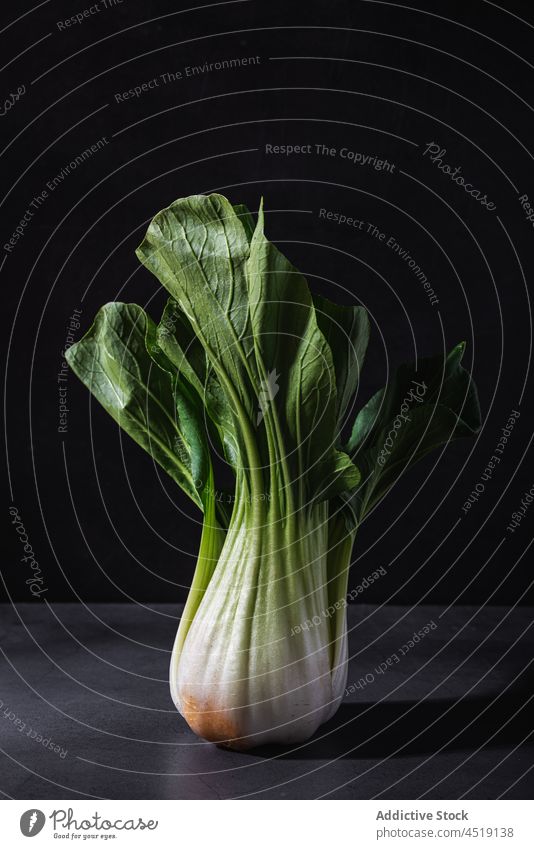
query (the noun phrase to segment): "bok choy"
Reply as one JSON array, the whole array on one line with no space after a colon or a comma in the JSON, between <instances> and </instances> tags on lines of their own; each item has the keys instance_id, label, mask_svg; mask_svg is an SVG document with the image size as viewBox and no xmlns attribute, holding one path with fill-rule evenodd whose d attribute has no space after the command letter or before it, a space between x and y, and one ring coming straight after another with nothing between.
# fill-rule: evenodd
<instances>
[{"instance_id":1,"label":"bok choy","mask_svg":"<svg viewBox=\"0 0 534 849\"><path fill-rule=\"evenodd\" d=\"M348 655L344 600L356 528L406 469L432 449L478 431L480 418L475 386L461 364L464 345L458 345L447 355L405 366L355 416L349 440L343 442L369 338L369 320L362 306L340 306L311 293L305 279L264 235L263 210L256 221L247 209L217 194L180 199L155 216L136 255L168 291L169 299L158 326L139 305L118 303L104 305L86 336L67 351L70 366L117 423L157 461L204 514L197 567L174 644L170 668L170 688L175 705L198 736L232 748L243 749L270 742L292 743L308 739L339 707L346 683ZM224 494L218 482L223 464L231 469L233 485ZM312 620L314 628L297 627Z\"/></svg>"}]
</instances>

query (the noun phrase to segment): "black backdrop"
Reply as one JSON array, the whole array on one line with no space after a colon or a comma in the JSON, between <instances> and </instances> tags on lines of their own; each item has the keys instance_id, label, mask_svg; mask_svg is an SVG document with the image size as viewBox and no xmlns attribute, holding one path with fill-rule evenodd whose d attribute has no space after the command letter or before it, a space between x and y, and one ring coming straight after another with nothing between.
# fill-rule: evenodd
<instances>
[{"instance_id":1,"label":"black backdrop","mask_svg":"<svg viewBox=\"0 0 534 849\"><path fill-rule=\"evenodd\" d=\"M40 570L42 600L182 600L193 570L200 516L143 451L125 438L72 375L58 383L71 315L81 315L77 339L100 305L111 300L135 301L157 317L164 304L163 291L133 255L151 216L178 196L219 191L255 210L264 195L268 236L280 245L315 288L346 303L362 302L372 315L373 335L361 388L361 403L386 381L387 367L467 341L466 359L478 383L484 426L476 443L462 442L423 462L396 487L360 530L350 586L382 565L388 574L366 591L365 601L491 603L522 603L531 578L529 543L534 506L512 532L507 527L534 479L529 463L531 315L528 291L534 264L533 229L519 198L534 196L531 93L534 14L530 3L438 2L411 7L382 2L237 2L178 6L169 2L75 4L53 1L38 5L17 3L18 20L1 33L4 47L2 138L2 267L7 373L5 388L8 506L16 506L18 525L6 508L7 557L3 571L9 597L28 602L30 569L16 531L23 526ZM485 196L490 207L468 194L424 152L430 142L446 150L440 157ZM482 476L513 410L520 412L500 461L481 492ZM386 244L390 235L426 274L438 300L433 302L407 261ZM269 145L310 145L309 152L290 155L267 153ZM361 229L321 217L322 209L364 221ZM59 421L59 386L66 388L67 416ZM479 498L466 514L462 505L478 485ZM85 9L88 16L67 27L65 19ZM392 167L379 169L363 156L386 160ZM75 158L93 145L97 147L76 164ZM19 225L24 235L8 244ZM139 85L139 96L122 96ZM387 235L381 242L369 225Z\"/></svg>"}]
</instances>

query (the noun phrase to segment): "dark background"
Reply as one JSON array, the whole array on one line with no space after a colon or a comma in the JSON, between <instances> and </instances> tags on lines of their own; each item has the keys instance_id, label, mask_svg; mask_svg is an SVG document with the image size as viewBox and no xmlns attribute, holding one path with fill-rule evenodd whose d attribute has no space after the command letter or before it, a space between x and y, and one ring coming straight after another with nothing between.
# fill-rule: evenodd
<instances>
[{"instance_id":1,"label":"dark background","mask_svg":"<svg viewBox=\"0 0 534 849\"><path fill-rule=\"evenodd\" d=\"M364 601L522 604L531 579L530 535L534 506L513 534L506 527L534 480L528 452L532 432L531 314L528 292L534 264L532 224L526 221L517 196L534 194L532 140L533 14L531 2L510 2L503 11L488 2L437 2L414 8L371 2L240 2L205 5L122 1L61 32L56 23L90 6L52 0L3 30L1 101L23 84L27 91L0 121L2 136L2 244L7 242L31 201L78 154L105 135L110 143L78 167L45 199L11 254L1 249L7 373L5 391L8 505L16 505L42 570L47 600L178 601L185 597L199 540L199 513L142 450L128 440L72 374L68 382L68 433L58 433L58 377L69 318L77 308L85 330L99 307L112 299L138 302L157 318L166 298L156 282L133 255L153 214L179 196L219 191L255 210L264 195L268 233L316 288L345 303L362 302L370 312L374 329L361 386L361 403L385 383L387 368L467 340L466 356L479 388L484 425L477 442L461 442L427 459L398 484L360 530L349 589L381 565L388 574L366 592ZM318 218L322 207L374 223L407 250L430 279L440 303L434 307L406 263L370 235ZM317 144L377 155L395 164L394 174L356 165L341 157L265 155L265 144ZM260 56L259 65L207 72L155 88L119 104L113 95L186 66L245 56ZM8 598L31 602L26 565L6 508L5 588ZM445 159L496 204L496 212L486 210L421 155L430 141L446 149ZM465 516L461 507L478 482L513 408L521 412L500 464L479 500ZM15 13L22 16L33 4L19 3Z\"/></svg>"}]
</instances>

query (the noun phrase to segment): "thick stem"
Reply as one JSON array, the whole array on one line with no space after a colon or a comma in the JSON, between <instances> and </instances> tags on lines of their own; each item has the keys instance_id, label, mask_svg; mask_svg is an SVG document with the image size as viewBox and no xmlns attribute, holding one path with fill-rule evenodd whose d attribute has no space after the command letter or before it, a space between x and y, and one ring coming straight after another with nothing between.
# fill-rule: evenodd
<instances>
[{"instance_id":1,"label":"thick stem","mask_svg":"<svg viewBox=\"0 0 534 849\"><path fill-rule=\"evenodd\" d=\"M353 545L357 530L348 531L342 512L338 511L329 521L328 553L327 564L329 611L331 634L330 654L332 670L333 687L335 691L344 690L346 682L348 659L348 645L346 621L346 613L348 582Z\"/></svg>"},{"instance_id":2,"label":"thick stem","mask_svg":"<svg viewBox=\"0 0 534 849\"><path fill-rule=\"evenodd\" d=\"M254 504L237 505L217 566L185 639L171 686L176 704L194 731L207 739L237 748L246 748L268 742L288 743L307 739L338 705L343 691L334 691L331 660L331 627L328 617L327 553L328 539L328 505L318 505L309 515L301 511L291 532L279 521L271 521L268 502L258 502Z\"/></svg>"},{"instance_id":3,"label":"thick stem","mask_svg":"<svg viewBox=\"0 0 534 849\"><path fill-rule=\"evenodd\" d=\"M180 656L189 629L212 577L223 547L226 534L217 522L215 512L215 502L213 488L213 476L211 472L208 484L210 488L204 519L198 556L193 578L187 600L183 610L175 640L171 657L170 670L170 681L171 691L176 688L177 660Z\"/></svg>"}]
</instances>

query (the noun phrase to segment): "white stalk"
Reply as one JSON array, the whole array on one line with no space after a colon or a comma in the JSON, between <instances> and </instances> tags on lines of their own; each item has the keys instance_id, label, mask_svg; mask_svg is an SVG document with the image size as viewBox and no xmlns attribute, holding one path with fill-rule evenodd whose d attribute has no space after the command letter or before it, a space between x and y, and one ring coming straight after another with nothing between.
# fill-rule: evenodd
<instances>
[{"instance_id":1,"label":"white stalk","mask_svg":"<svg viewBox=\"0 0 534 849\"><path fill-rule=\"evenodd\" d=\"M327 540L327 505L320 505L301 515L290 526L270 521L267 506L253 510L254 525L243 516L248 512L237 507L214 573L183 641L176 642L171 662L171 693L177 708L198 736L233 748L244 749L267 743L294 743L306 740L337 710L346 684L347 666L346 625L344 612L334 620L328 613Z\"/></svg>"}]
</instances>

